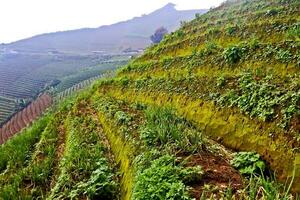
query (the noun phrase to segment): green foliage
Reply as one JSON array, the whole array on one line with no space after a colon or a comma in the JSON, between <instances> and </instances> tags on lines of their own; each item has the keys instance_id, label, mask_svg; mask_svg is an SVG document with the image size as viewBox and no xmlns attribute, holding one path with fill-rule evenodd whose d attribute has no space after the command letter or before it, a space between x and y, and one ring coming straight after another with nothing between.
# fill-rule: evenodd
<instances>
[{"instance_id":1,"label":"green foliage","mask_svg":"<svg viewBox=\"0 0 300 200\"><path fill-rule=\"evenodd\" d=\"M237 106L243 112L247 114L251 117L258 117L264 121L268 121L273 120L276 116L276 109L280 109L280 112L283 116L279 124L284 128L288 128L290 124L291 118L299 116L300 110L299 106L300 98L300 92L296 86L294 90L283 91L279 89L276 85L270 83L273 78L272 76L267 76L259 80L255 80L252 73L246 73L241 76L239 80L239 88L236 90L229 90L219 98L218 98L217 102L221 104L226 104L230 106Z\"/></svg>"},{"instance_id":2,"label":"green foliage","mask_svg":"<svg viewBox=\"0 0 300 200\"><path fill-rule=\"evenodd\" d=\"M50 184L51 178L54 168L53 169L55 154L57 138L57 132L56 128L57 122L55 118L52 115L49 120L46 128L42 131L40 141L36 144L33 152L30 158L25 165L15 170L13 175L9 177L9 171L6 171L0 179L0 186L3 182L5 183L4 187L0 187L0 197L3 197L7 195L12 195L19 198L26 196L33 198L41 196L45 193ZM28 182L32 183L32 187L24 189L24 186Z\"/></svg>"},{"instance_id":3,"label":"green foliage","mask_svg":"<svg viewBox=\"0 0 300 200\"><path fill-rule=\"evenodd\" d=\"M290 192L290 188L284 186L276 181L275 181L273 177L268 177L262 176L252 175L246 183L245 188L238 191L238 195L234 193L232 188L228 188L223 192L218 195L220 195L219 199L229 199L227 200L236 199L249 199L254 200L258 199L265 200L285 200L298 199L297 197L295 198ZM216 186L210 185L205 185L204 190L201 196L201 200L211 199L215 199L215 195L210 195L213 191L217 191L221 189Z\"/></svg>"},{"instance_id":4,"label":"green foliage","mask_svg":"<svg viewBox=\"0 0 300 200\"><path fill-rule=\"evenodd\" d=\"M300 39L300 23L298 23L294 25L288 29L286 35L288 39L293 39L291 40L299 41Z\"/></svg>"},{"instance_id":5,"label":"green foliage","mask_svg":"<svg viewBox=\"0 0 300 200\"><path fill-rule=\"evenodd\" d=\"M231 36L235 34L236 33L238 29L237 26L227 26L226 29L226 33Z\"/></svg>"},{"instance_id":6,"label":"green foliage","mask_svg":"<svg viewBox=\"0 0 300 200\"><path fill-rule=\"evenodd\" d=\"M210 55L216 52L218 49L219 48L216 43L212 42L206 42L205 45L205 53L204 51L205 55Z\"/></svg>"},{"instance_id":7,"label":"green foliage","mask_svg":"<svg viewBox=\"0 0 300 200\"><path fill-rule=\"evenodd\" d=\"M175 157L169 155L165 155L158 158L152 161L151 162L149 167L139 172L136 178L136 182L135 187L133 193L133 199L138 200L150 200L148 199L157 200L165 199L182 200L191 200L188 193L187 188L182 181L180 177L187 175L188 181L193 181L194 179L198 179L198 175L203 173L200 168L195 168L185 169L181 166L177 166Z\"/></svg>"},{"instance_id":8,"label":"green foliage","mask_svg":"<svg viewBox=\"0 0 300 200\"><path fill-rule=\"evenodd\" d=\"M129 123L132 119L129 115L122 111L118 111L115 113L115 117L118 123L121 124L125 124Z\"/></svg>"},{"instance_id":9,"label":"green foliage","mask_svg":"<svg viewBox=\"0 0 300 200\"><path fill-rule=\"evenodd\" d=\"M129 79L126 77L124 77L120 79L121 85L123 86L127 86L129 83Z\"/></svg>"},{"instance_id":10,"label":"green foliage","mask_svg":"<svg viewBox=\"0 0 300 200\"><path fill-rule=\"evenodd\" d=\"M281 184L274 180L274 178L266 178L266 177L262 175L260 176L254 175L252 176L251 176L248 184L246 188L242 191L241 192L243 195L249 199L257 199L258 196L262 198L259 199L272 200L287 200L294 199L293 195L289 193L291 192L289 187L285 187Z\"/></svg>"},{"instance_id":11,"label":"green foliage","mask_svg":"<svg viewBox=\"0 0 300 200\"><path fill-rule=\"evenodd\" d=\"M268 10L267 11L265 14L267 16L273 16L277 15L280 11L281 10L276 8L272 8Z\"/></svg>"},{"instance_id":12,"label":"green foliage","mask_svg":"<svg viewBox=\"0 0 300 200\"><path fill-rule=\"evenodd\" d=\"M243 174L246 175L259 174L262 172L264 172L266 167L264 161L261 160L260 155L254 152L238 152L240 153L235 153L234 156L233 160L231 161L231 165L240 171L242 175Z\"/></svg>"},{"instance_id":13,"label":"green foliage","mask_svg":"<svg viewBox=\"0 0 300 200\"><path fill-rule=\"evenodd\" d=\"M140 136L143 141L148 145L162 145L170 143L175 143L179 147L184 150L189 152L193 152L202 149L203 141L202 134L195 130L188 122L181 118L177 118L173 110L168 108L152 107L145 110L146 120L146 124L140 131Z\"/></svg>"},{"instance_id":14,"label":"green foliage","mask_svg":"<svg viewBox=\"0 0 300 200\"><path fill-rule=\"evenodd\" d=\"M91 199L99 198L108 199L112 199L112 196L117 196L116 192L118 191L118 185L114 180L114 176L111 172L111 168L109 167L107 159L103 158L100 158L96 164L98 168L94 171L93 171L89 179L85 181L82 181L76 184L75 189L72 190L70 194L70 198L73 199L79 196L84 195L90 198Z\"/></svg>"},{"instance_id":15,"label":"green foliage","mask_svg":"<svg viewBox=\"0 0 300 200\"><path fill-rule=\"evenodd\" d=\"M290 63L292 60L292 55L288 50L284 50L280 49L281 50L278 50L276 55L276 59L284 63Z\"/></svg>"},{"instance_id":16,"label":"green foliage","mask_svg":"<svg viewBox=\"0 0 300 200\"><path fill-rule=\"evenodd\" d=\"M180 30L179 30L174 33L174 37L179 38L183 38L184 34L184 32Z\"/></svg>"},{"instance_id":17,"label":"green foliage","mask_svg":"<svg viewBox=\"0 0 300 200\"><path fill-rule=\"evenodd\" d=\"M184 183L189 184L195 183L199 182L203 178L204 172L201 166L194 166L196 167L191 167L183 168L180 173L181 179Z\"/></svg>"},{"instance_id":18,"label":"green foliage","mask_svg":"<svg viewBox=\"0 0 300 200\"><path fill-rule=\"evenodd\" d=\"M209 37L217 35L221 32L219 28L210 28L208 29L207 30L207 34Z\"/></svg>"},{"instance_id":19,"label":"green foliage","mask_svg":"<svg viewBox=\"0 0 300 200\"><path fill-rule=\"evenodd\" d=\"M223 55L223 56L225 60L228 64L235 64L239 62L243 56L245 49L241 47L237 46L231 46L233 47L229 47L224 50Z\"/></svg>"},{"instance_id":20,"label":"green foliage","mask_svg":"<svg viewBox=\"0 0 300 200\"><path fill-rule=\"evenodd\" d=\"M39 139L48 122L49 122L50 116L46 115L33 124L31 127L26 129L16 136L14 137L4 144L0 146L0 172L1 172L7 169L16 169L20 168L27 162L31 155L34 148L34 146Z\"/></svg>"},{"instance_id":21,"label":"green foliage","mask_svg":"<svg viewBox=\"0 0 300 200\"><path fill-rule=\"evenodd\" d=\"M109 164L105 156L107 149L102 140L100 140L96 127L96 123L90 116L80 115L76 114L78 105L74 109L73 113L76 117L69 116L66 121L67 129L66 148L65 153L60 163L60 173L57 179L56 185L52 188L50 198L56 198L60 199L65 198L78 198L84 196L92 198L116 199L118 194L117 190L118 186L112 167Z\"/></svg>"},{"instance_id":22,"label":"green foliage","mask_svg":"<svg viewBox=\"0 0 300 200\"><path fill-rule=\"evenodd\" d=\"M218 77L217 81L217 85L218 87L222 87L225 86L226 82L226 78L223 76L219 76L221 77Z\"/></svg>"}]
</instances>

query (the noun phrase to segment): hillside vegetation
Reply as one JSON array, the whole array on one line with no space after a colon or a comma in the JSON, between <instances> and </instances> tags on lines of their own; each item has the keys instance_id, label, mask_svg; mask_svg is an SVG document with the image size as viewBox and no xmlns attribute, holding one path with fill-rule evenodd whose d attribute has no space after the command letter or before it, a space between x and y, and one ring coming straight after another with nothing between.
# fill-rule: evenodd
<instances>
[{"instance_id":1,"label":"hillside vegetation","mask_svg":"<svg viewBox=\"0 0 300 200\"><path fill-rule=\"evenodd\" d=\"M118 71L116 77L98 81L91 87L80 93L64 100L36 122L0 147L0 198L7 199L14 197L18 199L94 199L155 200L168 199L181 200L204 199L299 199L300 187L300 40L300 0L231 0L203 15L197 15L193 21L183 24L179 30L165 37L161 43L152 46L143 54Z\"/></svg>"}]
</instances>

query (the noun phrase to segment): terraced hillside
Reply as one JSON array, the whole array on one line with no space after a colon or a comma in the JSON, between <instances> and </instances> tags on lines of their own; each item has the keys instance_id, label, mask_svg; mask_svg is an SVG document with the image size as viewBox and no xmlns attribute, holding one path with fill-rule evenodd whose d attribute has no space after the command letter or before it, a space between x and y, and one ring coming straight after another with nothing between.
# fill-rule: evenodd
<instances>
[{"instance_id":1,"label":"terraced hillside","mask_svg":"<svg viewBox=\"0 0 300 200\"><path fill-rule=\"evenodd\" d=\"M36 98L42 92L52 87L56 87L58 91L62 91L78 83L99 75L109 70L114 70L120 66L127 63L129 55L102 56L98 55L65 55L61 54L53 55L34 54L30 55L20 54L13 55L9 54L3 54L0 58L0 125L10 119L12 115L19 111Z\"/></svg>"},{"instance_id":2,"label":"terraced hillside","mask_svg":"<svg viewBox=\"0 0 300 200\"><path fill-rule=\"evenodd\" d=\"M35 55L37 54L30 55L20 54L12 55L8 54L2 56L0 60L0 95L15 98L21 98L25 99L32 98L48 86L56 85L58 81L63 80L68 76L80 74L85 74L82 70L88 71L92 69L100 71L103 68L115 69L120 62L116 59L121 56L116 56L82 55L66 55L62 54L54 55ZM108 60L112 63L107 64ZM117 63L113 63L115 59ZM79 82L83 80L79 78ZM122 58L125 62L126 59Z\"/></svg>"},{"instance_id":3,"label":"terraced hillside","mask_svg":"<svg viewBox=\"0 0 300 200\"><path fill-rule=\"evenodd\" d=\"M16 104L15 100L10 98L5 97L1 97L0 95L0 124L1 124L7 120L12 114L13 113L15 112L16 108Z\"/></svg>"},{"instance_id":4,"label":"terraced hillside","mask_svg":"<svg viewBox=\"0 0 300 200\"><path fill-rule=\"evenodd\" d=\"M256 151L264 158L282 181L294 177L294 189L300 190L300 154L299 150L300 114L300 87L299 83L300 61L299 20L300 2L293 0L254 1L228 1L221 6L183 26L181 29L165 38L163 42L158 45L148 49L144 55L133 61L119 73L118 79L107 85L107 95L113 95L117 98L159 105L169 105L176 109L180 115L191 121L200 129L205 131L207 135L230 148L243 151Z\"/></svg>"},{"instance_id":5,"label":"terraced hillside","mask_svg":"<svg viewBox=\"0 0 300 200\"><path fill-rule=\"evenodd\" d=\"M52 103L52 98L49 94L44 94L39 97L28 105L22 110L14 115L13 116L13 117L0 128L0 144L2 144L10 138L12 137L19 132L24 128L28 126L35 120L43 114L46 110L46 109L50 107Z\"/></svg>"},{"instance_id":6,"label":"terraced hillside","mask_svg":"<svg viewBox=\"0 0 300 200\"><path fill-rule=\"evenodd\" d=\"M102 74L85 80L74 85L71 85L71 87L64 89L66 90L61 91L61 88L57 87L53 92L55 93L55 100L59 102L61 100L68 98L73 95L80 92L80 91L85 89L92 85L96 80L111 78L115 76L115 71L107 71L106 73L102 73Z\"/></svg>"},{"instance_id":7,"label":"terraced hillside","mask_svg":"<svg viewBox=\"0 0 300 200\"><path fill-rule=\"evenodd\" d=\"M188 23L184 23L180 29L166 37L160 44L150 47L145 54L133 60L112 79L101 80L83 92L62 102L34 124L0 146L0 198L7 199L13 196L19 199L122 199L146 200L174 199L182 200L205 199L299 199L300 187L300 127L300 107L299 62L300 56L299 21L300 2L296 0L231 0Z\"/></svg>"}]
</instances>

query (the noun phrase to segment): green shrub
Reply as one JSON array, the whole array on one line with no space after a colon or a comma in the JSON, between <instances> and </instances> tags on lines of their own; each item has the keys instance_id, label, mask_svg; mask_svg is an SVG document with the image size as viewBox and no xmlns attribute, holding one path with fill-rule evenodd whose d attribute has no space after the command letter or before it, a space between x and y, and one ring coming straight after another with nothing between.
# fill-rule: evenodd
<instances>
[{"instance_id":1,"label":"green shrub","mask_svg":"<svg viewBox=\"0 0 300 200\"><path fill-rule=\"evenodd\" d=\"M174 35L175 37L179 39L182 38L183 38L184 34L185 33L181 30L179 30L175 32Z\"/></svg>"},{"instance_id":2,"label":"green shrub","mask_svg":"<svg viewBox=\"0 0 300 200\"><path fill-rule=\"evenodd\" d=\"M126 86L129 84L130 80L126 77L122 77L120 80L121 86L125 87Z\"/></svg>"},{"instance_id":3,"label":"green shrub","mask_svg":"<svg viewBox=\"0 0 300 200\"><path fill-rule=\"evenodd\" d=\"M234 64L239 62L243 56L245 49L238 46L231 46L233 47L226 48L223 53L223 56L225 60L228 64Z\"/></svg>"},{"instance_id":4,"label":"green shrub","mask_svg":"<svg viewBox=\"0 0 300 200\"><path fill-rule=\"evenodd\" d=\"M206 42L205 45L206 49L205 47L205 55L209 55L215 52L217 52L215 51L219 48L218 47L214 42Z\"/></svg>"}]
</instances>

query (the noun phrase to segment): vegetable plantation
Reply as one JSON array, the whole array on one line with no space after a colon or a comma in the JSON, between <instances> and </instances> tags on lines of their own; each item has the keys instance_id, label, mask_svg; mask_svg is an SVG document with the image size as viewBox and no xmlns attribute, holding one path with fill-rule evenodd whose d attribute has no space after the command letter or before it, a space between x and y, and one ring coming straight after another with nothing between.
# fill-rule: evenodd
<instances>
[{"instance_id":1,"label":"vegetable plantation","mask_svg":"<svg viewBox=\"0 0 300 200\"><path fill-rule=\"evenodd\" d=\"M203 15L196 15L194 20L182 23L180 29L165 36L161 42L148 48L144 54L131 60L113 76L105 76L91 84L93 77L66 90L58 90L57 103L42 117L0 146L0 199L91 199L154 200L231 199L287 200L300 198L300 68L299 14L300 0L229 0ZM65 84L72 79L78 75L65 79ZM77 89L81 92L72 92Z\"/></svg>"}]
</instances>

